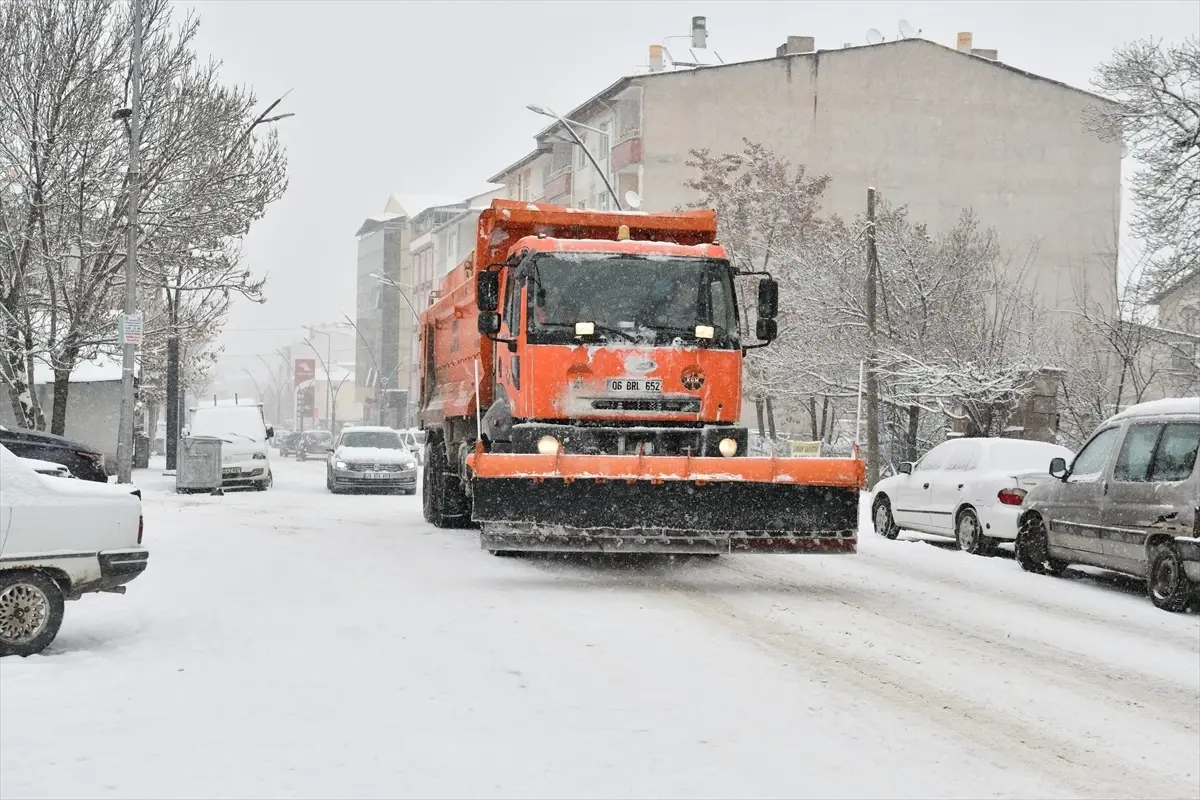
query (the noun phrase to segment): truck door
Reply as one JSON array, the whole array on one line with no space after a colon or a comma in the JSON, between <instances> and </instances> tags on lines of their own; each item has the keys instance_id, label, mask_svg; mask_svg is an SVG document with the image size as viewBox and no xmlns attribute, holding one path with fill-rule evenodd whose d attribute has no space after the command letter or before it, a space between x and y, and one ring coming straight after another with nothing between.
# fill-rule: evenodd
<instances>
[{"instance_id":1,"label":"truck door","mask_svg":"<svg viewBox=\"0 0 1200 800\"><path fill-rule=\"evenodd\" d=\"M518 340L522 330L522 311L524 307L524 280L519 278L517 269L510 267L504 271L504 285L500 339ZM506 343L493 343L495 351L496 398L507 397L510 405L515 408L518 403L518 396L521 389L521 372L520 353L511 351Z\"/></svg>"}]
</instances>

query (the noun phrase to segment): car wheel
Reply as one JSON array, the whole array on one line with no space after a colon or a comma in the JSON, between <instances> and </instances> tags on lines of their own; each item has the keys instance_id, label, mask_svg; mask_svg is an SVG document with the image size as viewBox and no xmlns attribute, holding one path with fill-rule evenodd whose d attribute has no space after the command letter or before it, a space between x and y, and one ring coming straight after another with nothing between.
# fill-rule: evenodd
<instances>
[{"instance_id":1,"label":"car wheel","mask_svg":"<svg viewBox=\"0 0 1200 800\"><path fill-rule=\"evenodd\" d=\"M874 501L872 516L876 533L887 539L893 540L897 538L900 529L895 523L890 506L890 502L886 496L881 496Z\"/></svg>"},{"instance_id":2,"label":"car wheel","mask_svg":"<svg viewBox=\"0 0 1200 800\"><path fill-rule=\"evenodd\" d=\"M1045 524L1040 516L1034 515L1021 522L1015 544L1015 557L1022 569L1036 574L1061 575L1067 564L1050 557L1048 538Z\"/></svg>"},{"instance_id":3,"label":"car wheel","mask_svg":"<svg viewBox=\"0 0 1200 800\"><path fill-rule=\"evenodd\" d=\"M1160 543L1151 548L1150 553L1147 586L1148 595L1155 606L1166 611L1179 612L1186 609L1193 595L1195 588L1185 573L1182 559L1176 546L1172 543Z\"/></svg>"},{"instance_id":4,"label":"car wheel","mask_svg":"<svg viewBox=\"0 0 1200 800\"><path fill-rule=\"evenodd\" d=\"M959 548L963 551L973 555L987 556L994 554L996 541L984 534L976 512L972 509L966 508L959 513L955 528L955 538Z\"/></svg>"},{"instance_id":5,"label":"car wheel","mask_svg":"<svg viewBox=\"0 0 1200 800\"><path fill-rule=\"evenodd\" d=\"M43 573L15 571L0 577L0 656L17 655L25 657L41 652L55 639L63 619L64 601L62 591L54 581Z\"/></svg>"}]
</instances>

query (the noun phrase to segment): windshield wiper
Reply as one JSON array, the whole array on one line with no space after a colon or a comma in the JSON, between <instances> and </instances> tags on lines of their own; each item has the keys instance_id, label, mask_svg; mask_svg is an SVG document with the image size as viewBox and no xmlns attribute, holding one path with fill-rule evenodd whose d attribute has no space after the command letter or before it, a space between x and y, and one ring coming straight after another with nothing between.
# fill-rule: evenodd
<instances>
[{"instance_id":1,"label":"windshield wiper","mask_svg":"<svg viewBox=\"0 0 1200 800\"><path fill-rule=\"evenodd\" d=\"M692 338L698 339L695 333L695 326L688 328L680 326L659 325L649 324L646 327L659 332L681 334L685 335ZM728 330L715 323L702 322L697 325L704 325L712 327L717 335L728 342L730 338ZM713 341L709 340L700 339L702 341Z\"/></svg>"},{"instance_id":2,"label":"windshield wiper","mask_svg":"<svg viewBox=\"0 0 1200 800\"><path fill-rule=\"evenodd\" d=\"M248 441L255 442L255 439L244 434L233 432L227 432L228 435L239 436L247 440Z\"/></svg>"},{"instance_id":3,"label":"windshield wiper","mask_svg":"<svg viewBox=\"0 0 1200 800\"><path fill-rule=\"evenodd\" d=\"M592 323L595 331L617 334L631 342L638 343L638 339L631 333L615 328L613 328L596 323ZM541 322L540 325L544 327L554 326L574 329L575 323L553 322Z\"/></svg>"}]
</instances>

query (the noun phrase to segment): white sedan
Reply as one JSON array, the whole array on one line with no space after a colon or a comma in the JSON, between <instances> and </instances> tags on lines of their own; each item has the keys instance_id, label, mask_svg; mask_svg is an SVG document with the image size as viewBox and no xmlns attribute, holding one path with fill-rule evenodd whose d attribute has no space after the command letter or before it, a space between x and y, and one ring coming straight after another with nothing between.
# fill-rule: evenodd
<instances>
[{"instance_id":1,"label":"white sedan","mask_svg":"<svg viewBox=\"0 0 1200 800\"><path fill-rule=\"evenodd\" d=\"M1050 460L1059 456L1071 462L1072 451L1058 445L1036 441L1001 438L961 438L947 441L936 446L917 462L900 464L898 474L880 481L875 488L871 514L876 532L893 540L901 529L954 538L961 550L978 555L988 555L999 540L1016 541L1017 521L1025 494L1034 486L1049 479Z\"/></svg>"}]
</instances>

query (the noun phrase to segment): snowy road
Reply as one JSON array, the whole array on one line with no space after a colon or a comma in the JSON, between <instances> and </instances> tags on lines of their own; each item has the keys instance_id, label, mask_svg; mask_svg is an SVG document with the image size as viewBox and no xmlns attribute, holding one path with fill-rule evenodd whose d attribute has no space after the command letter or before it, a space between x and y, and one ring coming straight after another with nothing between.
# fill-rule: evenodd
<instances>
[{"instance_id":1,"label":"snowy road","mask_svg":"<svg viewBox=\"0 0 1200 800\"><path fill-rule=\"evenodd\" d=\"M1025 574L1008 558L980 559L920 541L884 541L865 531L858 556L742 556L705 560L489 557L469 532L436 530L421 521L419 497L329 496L321 464L277 460L274 490L215 498L175 496L158 472L142 473L151 568L123 596L91 596L70 605L59 639L43 656L0 661L0 797L695 797L1200 797L1200 617L1159 612L1129 583L1101 577L1050 578Z\"/></svg>"}]
</instances>

